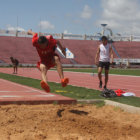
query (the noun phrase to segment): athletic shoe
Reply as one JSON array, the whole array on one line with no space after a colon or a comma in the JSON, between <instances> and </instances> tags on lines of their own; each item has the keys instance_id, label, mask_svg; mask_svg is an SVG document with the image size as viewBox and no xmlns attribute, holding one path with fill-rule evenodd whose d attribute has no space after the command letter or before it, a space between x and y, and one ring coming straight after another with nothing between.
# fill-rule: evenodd
<instances>
[{"instance_id":1,"label":"athletic shoe","mask_svg":"<svg viewBox=\"0 0 140 140\"><path fill-rule=\"evenodd\" d=\"M42 88L47 92L50 92L50 88L48 84L42 80L40 83Z\"/></svg>"},{"instance_id":2,"label":"athletic shoe","mask_svg":"<svg viewBox=\"0 0 140 140\"><path fill-rule=\"evenodd\" d=\"M63 78L65 79L61 79L61 83L62 87L66 87L69 82L69 78Z\"/></svg>"},{"instance_id":3,"label":"athletic shoe","mask_svg":"<svg viewBox=\"0 0 140 140\"><path fill-rule=\"evenodd\" d=\"M100 81L99 86L99 88L102 88L102 81Z\"/></svg>"},{"instance_id":4,"label":"athletic shoe","mask_svg":"<svg viewBox=\"0 0 140 140\"><path fill-rule=\"evenodd\" d=\"M107 89L106 85L105 84L104 89Z\"/></svg>"}]
</instances>

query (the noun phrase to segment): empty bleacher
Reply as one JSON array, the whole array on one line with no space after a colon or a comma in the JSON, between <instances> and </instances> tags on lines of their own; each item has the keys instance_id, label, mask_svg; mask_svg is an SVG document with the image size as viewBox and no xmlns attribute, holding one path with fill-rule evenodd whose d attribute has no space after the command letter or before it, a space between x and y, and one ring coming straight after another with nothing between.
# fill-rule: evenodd
<instances>
[{"instance_id":1,"label":"empty bleacher","mask_svg":"<svg viewBox=\"0 0 140 140\"><path fill-rule=\"evenodd\" d=\"M38 55L35 48L32 45L31 38L27 37L23 37L5 36L0 36L0 60L6 63L10 63L10 61L9 57L14 57L18 59L20 63L25 64L36 64L36 63L39 59ZM89 40L80 40L60 39L61 43L66 47L70 49L74 54L75 56L74 61L68 60L70 59L61 58L61 62L64 64L72 64L74 63L84 65L92 65L94 64L94 60L97 48L100 43L99 41ZM139 55L140 49L140 42L131 42L126 41L122 42L115 42L114 45L116 49L121 57L122 58L140 58L140 53ZM115 57L117 58L116 54Z\"/></svg>"},{"instance_id":2,"label":"empty bleacher","mask_svg":"<svg viewBox=\"0 0 140 140\"><path fill-rule=\"evenodd\" d=\"M140 42L129 42L125 41L127 42L115 42L114 45L119 53L119 54L121 57L122 58L140 58L140 54L138 53L140 50Z\"/></svg>"}]
</instances>

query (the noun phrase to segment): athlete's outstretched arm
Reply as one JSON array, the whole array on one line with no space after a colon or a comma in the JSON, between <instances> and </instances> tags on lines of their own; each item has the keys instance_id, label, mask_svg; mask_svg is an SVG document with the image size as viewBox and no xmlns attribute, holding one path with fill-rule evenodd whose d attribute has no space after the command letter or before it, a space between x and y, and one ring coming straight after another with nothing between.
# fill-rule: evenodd
<instances>
[{"instance_id":1,"label":"athlete's outstretched arm","mask_svg":"<svg viewBox=\"0 0 140 140\"><path fill-rule=\"evenodd\" d=\"M37 33L33 32L30 28L27 32L28 35L31 35L33 36Z\"/></svg>"},{"instance_id":2,"label":"athlete's outstretched arm","mask_svg":"<svg viewBox=\"0 0 140 140\"><path fill-rule=\"evenodd\" d=\"M61 41L57 40L57 44L60 48L62 52L64 55L65 57L66 55L66 48L64 47L63 46L60 42Z\"/></svg>"},{"instance_id":3,"label":"athlete's outstretched arm","mask_svg":"<svg viewBox=\"0 0 140 140\"><path fill-rule=\"evenodd\" d=\"M98 63L97 59L99 56L100 51L100 47L98 45L97 51L95 57L95 62L96 66Z\"/></svg>"},{"instance_id":4,"label":"athlete's outstretched arm","mask_svg":"<svg viewBox=\"0 0 140 140\"><path fill-rule=\"evenodd\" d=\"M31 30L28 30L27 34L30 35L32 35L33 36L32 41L33 46L37 46L38 44L38 34L34 32L30 29Z\"/></svg>"}]
</instances>

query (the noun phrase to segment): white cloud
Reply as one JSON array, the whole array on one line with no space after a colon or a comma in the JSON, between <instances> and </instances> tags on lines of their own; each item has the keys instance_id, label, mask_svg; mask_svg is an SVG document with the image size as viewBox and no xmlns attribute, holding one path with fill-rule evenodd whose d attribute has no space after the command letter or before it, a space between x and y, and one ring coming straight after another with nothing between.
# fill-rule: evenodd
<instances>
[{"instance_id":1,"label":"white cloud","mask_svg":"<svg viewBox=\"0 0 140 140\"><path fill-rule=\"evenodd\" d=\"M48 21L40 21L39 26L41 29L54 29L56 27L53 25Z\"/></svg>"},{"instance_id":2,"label":"white cloud","mask_svg":"<svg viewBox=\"0 0 140 140\"><path fill-rule=\"evenodd\" d=\"M14 27L9 24L6 26L8 31L18 31L16 30L20 31L24 31L26 30L20 27Z\"/></svg>"},{"instance_id":3,"label":"white cloud","mask_svg":"<svg viewBox=\"0 0 140 140\"><path fill-rule=\"evenodd\" d=\"M64 34L73 34L67 31L69 30L64 30Z\"/></svg>"},{"instance_id":4,"label":"white cloud","mask_svg":"<svg viewBox=\"0 0 140 140\"><path fill-rule=\"evenodd\" d=\"M86 19L90 19L92 15L92 9L87 5L85 5L83 10L81 14L81 18Z\"/></svg>"},{"instance_id":5,"label":"white cloud","mask_svg":"<svg viewBox=\"0 0 140 140\"><path fill-rule=\"evenodd\" d=\"M139 27L140 19L140 5L138 1L139 0L106 0L102 0L102 9L103 7L102 17L96 22L99 24L103 23L107 23L110 28L112 28L112 30L116 30L118 32L130 34L132 33L135 34L140 34L140 25Z\"/></svg>"}]
</instances>

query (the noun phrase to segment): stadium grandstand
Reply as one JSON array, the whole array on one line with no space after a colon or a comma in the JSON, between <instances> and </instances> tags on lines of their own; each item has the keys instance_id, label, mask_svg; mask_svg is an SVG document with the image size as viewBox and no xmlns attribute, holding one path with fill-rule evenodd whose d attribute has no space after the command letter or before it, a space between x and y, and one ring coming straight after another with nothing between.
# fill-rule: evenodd
<instances>
[{"instance_id":1,"label":"stadium grandstand","mask_svg":"<svg viewBox=\"0 0 140 140\"><path fill-rule=\"evenodd\" d=\"M115 43L112 43L115 56L114 63L116 65L127 65L127 67L139 67L140 65L140 57L139 53L140 49L140 37L138 36L122 36L119 34L114 35L111 29L105 27L101 33L96 33L93 35L85 35L63 34L52 34L55 38L60 40L62 44L66 47L72 52L73 52L75 57L72 59L67 59L62 57L61 60L64 66L71 67L95 67L94 60L97 48L100 43L99 39L104 33L109 31L108 38L114 42ZM27 33L25 32L13 31L0 30L0 65L3 66L8 66L10 63L10 59L9 59L11 56L18 59L20 63L20 65L25 66L35 66L37 61L39 60L39 58L36 51L32 46L31 36L27 35ZM45 33L44 33L44 35L50 35ZM30 52L32 52L32 55L30 55Z\"/></svg>"}]
</instances>

